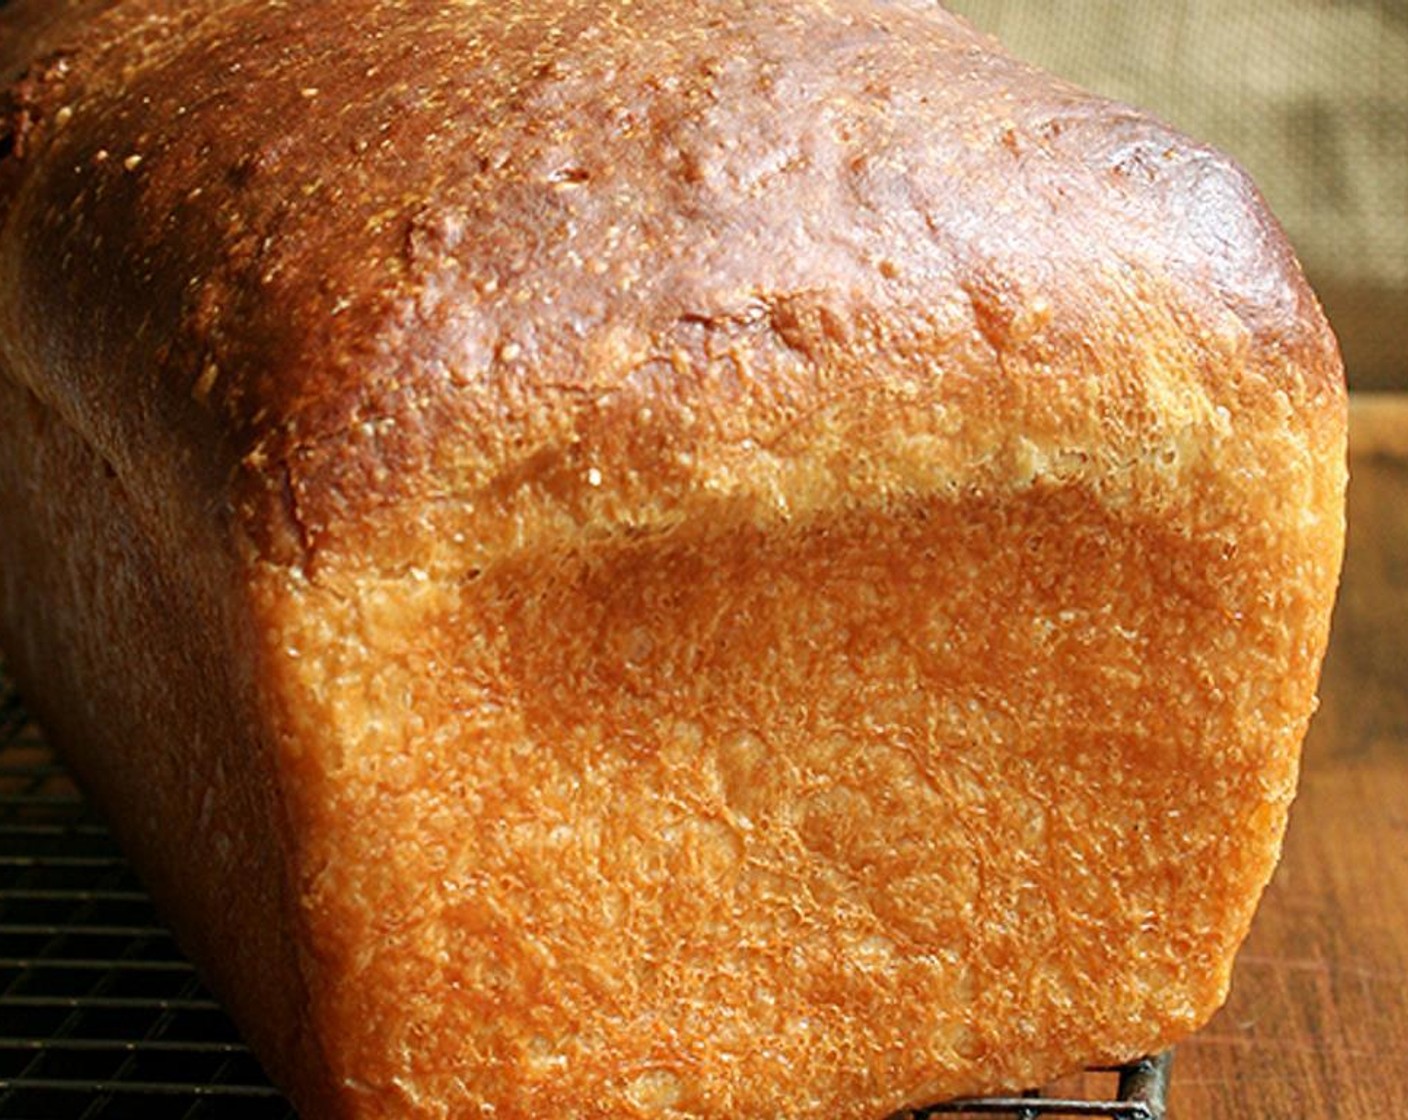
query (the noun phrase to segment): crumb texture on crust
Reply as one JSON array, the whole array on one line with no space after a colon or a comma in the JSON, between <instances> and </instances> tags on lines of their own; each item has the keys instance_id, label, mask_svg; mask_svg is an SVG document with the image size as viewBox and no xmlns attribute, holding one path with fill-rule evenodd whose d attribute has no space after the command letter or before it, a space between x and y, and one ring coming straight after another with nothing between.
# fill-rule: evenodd
<instances>
[{"instance_id":1,"label":"crumb texture on crust","mask_svg":"<svg viewBox=\"0 0 1408 1120\"><path fill-rule=\"evenodd\" d=\"M854 0L399 2L78 0L63 11L20 0L0 14L7 90L0 113L0 380L22 406L0 478L0 515L28 528L0 546L5 634L68 750L168 897L174 920L306 1115L335 1118L568 1115L626 1117L873 1116L928 1096L1029 1084L1088 1061L1159 1047L1212 1013L1278 850L1325 641L1343 531L1344 384L1332 337L1275 223L1235 165L1139 112L1092 97L1023 65L935 5ZM233 905L236 927L272 904L264 981L241 993L207 877L228 826L260 885ZM134 642L151 649L112 729L68 701L122 674ZM144 835L140 781L158 782L182 845ZM189 629L158 618L153 586L203 622ZM84 627L93 589L113 588L101 627ZM70 519L46 498L83 477ZM146 761L114 765L115 727ZM171 720L193 731L180 751L162 737Z\"/></svg>"},{"instance_id":2,"label":"crumb texture on crust","mask_svg":"<svg viewBox=\"0 0 1408 1120\"><path fill-rule=\"evenodd\" d=\"M326 791L309 810L318 871L308 896L323 957L313 975L342 1041L341 1068L363 1104L429 1116L446 1102L488 1102L525 1118L551 1106L601 1116L881 1116L908 1100L1041 1082L1083 1061L1132 1057L1187 1033L1222 1002L1233 955L1278 852L1323 631L1319 595L1301 586L1270 611L1266 591L1302 579L1272 541L1247 530L1234 551L1216 534L1187 535L1183 518L1126 519L1076 487L1039 487L1020 499L940 501L788 534L738 529L660 542L618 542L584 556L539 554L466 583L364 584L355 600L316 589L298 593L292 623L281 630L300 742L322 740L297 788Z\"/></svg>"}]
</instances>

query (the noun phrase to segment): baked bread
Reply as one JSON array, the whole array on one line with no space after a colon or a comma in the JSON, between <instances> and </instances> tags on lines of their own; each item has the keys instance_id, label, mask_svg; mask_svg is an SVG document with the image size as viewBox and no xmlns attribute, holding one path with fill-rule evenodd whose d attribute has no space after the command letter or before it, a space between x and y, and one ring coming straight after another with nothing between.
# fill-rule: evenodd
<instances>
[{"instance_id":1,"label":"baked bread","mask_svg":"<svg viewBox=\"0 0 1408 1120\"><path fill-rule=\"evenodd\" d=\"M1163 1048L1212 1014L1277 855L1326 635L1341 548L1346 396L1334 341L1278 229L1236 166L1139 112L1095 98L1022 64L933 4L874 0L512 0L511 4L296 0L19 1L0 15L9 92L0 176L0 550L4 649L30 703L117 832L192 956L303 1117L875 1117L930 1098L1038 1083L1083 1064Z\"/></svg>"}]
</instances>

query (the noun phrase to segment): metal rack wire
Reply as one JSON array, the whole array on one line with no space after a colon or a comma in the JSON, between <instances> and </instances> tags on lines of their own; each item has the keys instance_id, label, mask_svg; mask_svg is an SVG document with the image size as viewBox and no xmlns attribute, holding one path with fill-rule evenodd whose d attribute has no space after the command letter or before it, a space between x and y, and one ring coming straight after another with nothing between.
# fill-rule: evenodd
<instances>
[{"instance_id":1,"label":"metal rack wire","mask_svg":"<svg viewBox=\"0 0 1408 1120\"><path fill-rule=\"evenodd\" d=\"M294 1111L267 1079L162 922L105 828L94 817L32 723L0 670L0 1120L292 1120ZM933 1120L950 1116L997 1116L1020 1120L1065 1116L1104 1117L1114 1120L1164 1120L1168 1059L1166 1055L1106 1071L1113 1084L1110 1099L1074 1099L1036 1095L951 1102L907 1114L903 1120Z\"/></svg>"}]
</instances>

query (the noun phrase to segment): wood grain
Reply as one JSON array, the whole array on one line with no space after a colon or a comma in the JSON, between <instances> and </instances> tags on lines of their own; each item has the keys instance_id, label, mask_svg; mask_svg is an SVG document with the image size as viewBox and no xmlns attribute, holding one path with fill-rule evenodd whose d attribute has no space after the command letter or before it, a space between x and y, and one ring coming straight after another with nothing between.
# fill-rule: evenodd
<instances>
[{"instance_id":1,"label":"wood grain","mask_svg":"<svg viewBox=\"0 0 1408 1120\"><path fill-rule=\"evenodd\" d=\"M1321 690L1322 703L1306 746L1300 795L1294 808L1283 860L1237 964L1230 1003L1206 1029L1177 1050L1169 1120L1346 1120L1408 1116L1408 395L1356 396L1351 407L1350 529L1345 574Z\"/></svg>"}]
</instances>

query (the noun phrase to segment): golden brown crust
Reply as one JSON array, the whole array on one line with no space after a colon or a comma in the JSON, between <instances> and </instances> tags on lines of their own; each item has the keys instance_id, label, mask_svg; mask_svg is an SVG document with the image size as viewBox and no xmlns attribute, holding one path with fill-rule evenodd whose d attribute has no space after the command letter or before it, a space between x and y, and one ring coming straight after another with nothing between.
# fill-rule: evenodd
<instances>
[{"instance_id":1,"label":"golden brown crust","mask_svg":"<svg viewBox=\"0 0 1408 1120\"><path fill-rule=\"evenodd\" d=\"M979 400L998 431L1041 423L1053 444L1095 415L1099 437L1126 452L1146 446L1150 387L1094 373L1159 364L1179 395L1242 410L1279 390L1312 400L1336 395L1333 344L1285 245L1240 170L1139 113L1085 96L1008 59L937 8L851 3L713 6L707 19L683 18L668 5L521 4L502 22L460 5L125 4L108 12L69 48L63 73L36 95L27 162L10 204L8 320L21 334L16 366L120 464L161 430L223 453L200 472L218 495L235 469L250 513L264 553L288 563L339 550L397 565L409 535L394 511L443 499L476 514L436 509L434 530L514 537L519 527L487 528L523 490L553 523L654 524L704 495L765 498L814 427L846 425L840 436L866 443L873 413L901 406L915 436L949 437L945 404ZM945 470L959 478L997 448L981 438ZM608 504L583 483L592 466L613 481ZM96 310L73 295L111 290ZM1248 367L1241 381L1225 376L1228 360ZM143 409L127 409L137 376Z\"/></svg>"},{"instance_id":2,"label":"golden brown crust","mask_svg":"<svg viewBox=\"0 0 1408 1120\"><path fill-rule=\"evenodd\" d=\"M445 1116L492 1105L500 1116L873 1116L923 1096L1037 1081L1082 1062L1164 1044L1211 1013L1276 855L1326 632L1342 533L1344 386L1333 339L1281 235L1245 176L1219 153L1026 67L934 5L871 0L681 3L524 0L508 5L129 0L48 19L23 0L0 16L12 86L0 178L0 375L55 436L17 436L0 498L5 518L33 520L25 454L45 481L103 468L113 488L84 514L144 543L101 579L168 583L210 615L208 638L154 623L140 594L121 601L152 646L149 688L167 699L228 659L226 720L203 725L195 759L248 758L219 801L266 872L238 919L272 906L269 986L241 994L199 875L129 822L105 737L60 707L121 667L110 642L82 632L83 595L49 588L52 617L26 603L44 549L66 551L96 581L105 529L35 531L0 553L6 641L73 758L166 891L178 926L309 1117ZM176 759L139 687L122 726L155 759ZM163 778L178 831L200 834L199 804Z\"/></svg>"}]
</instances>

